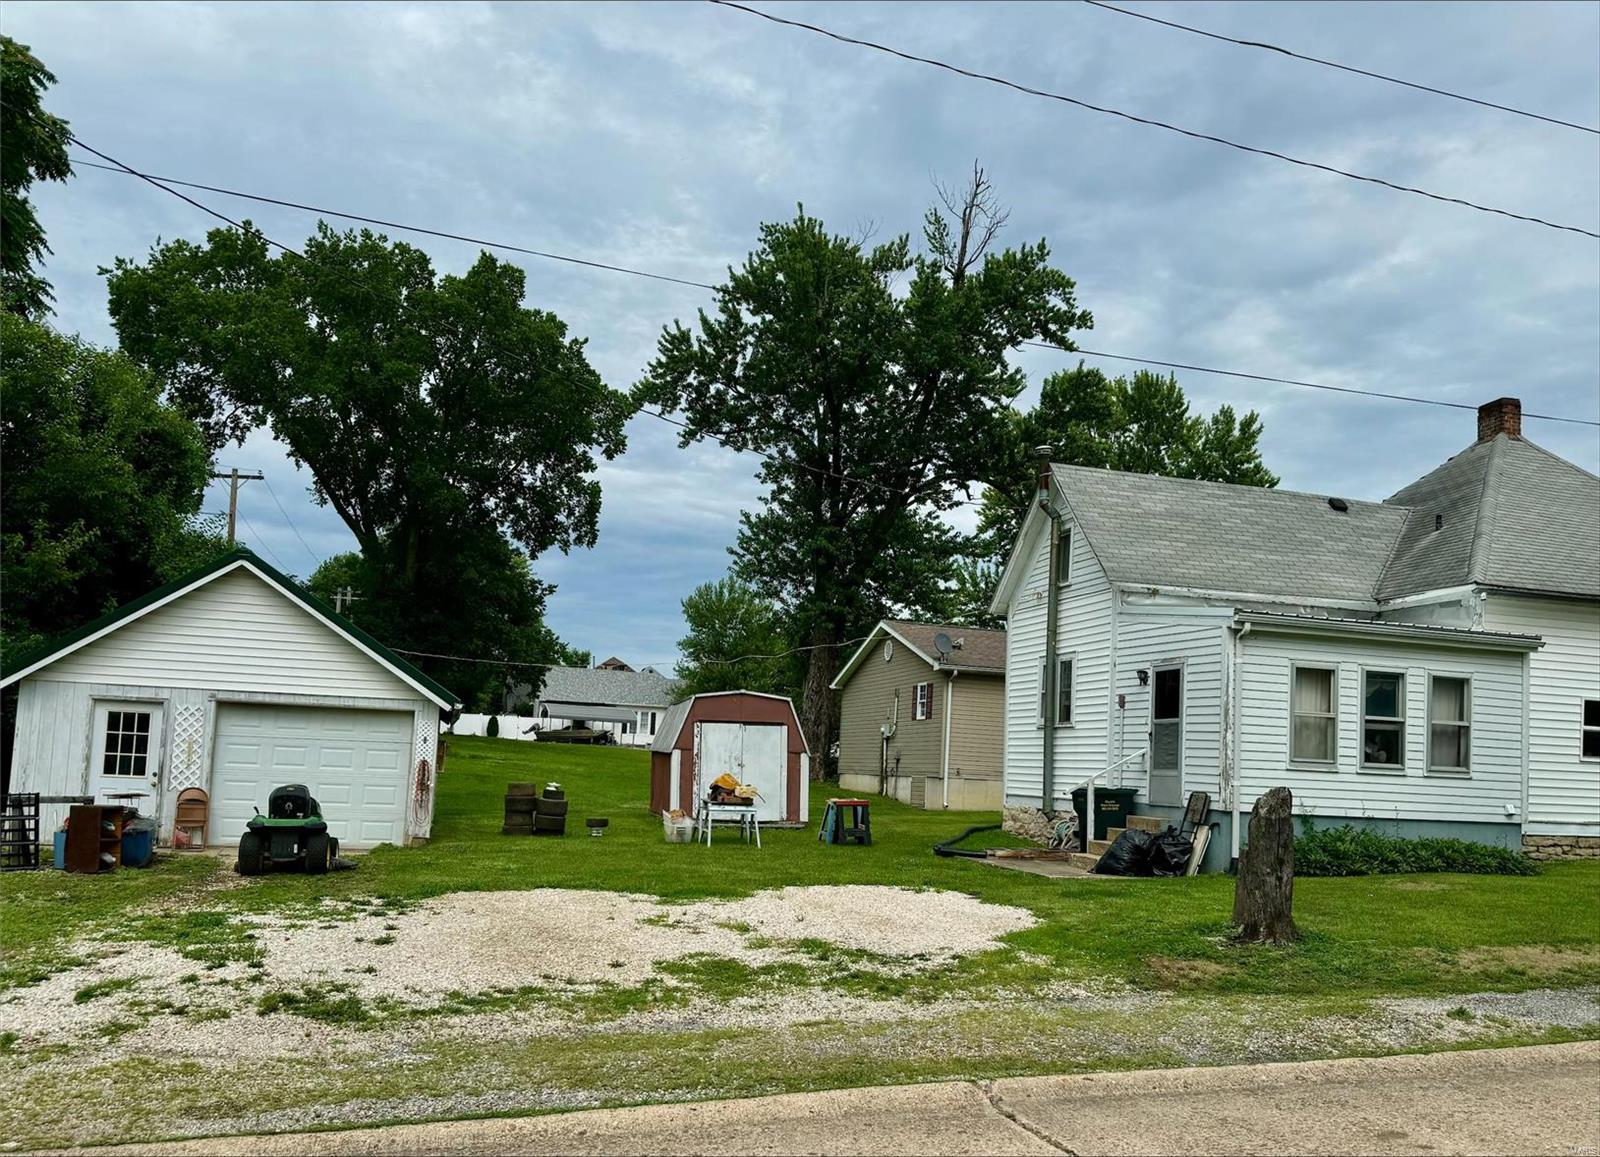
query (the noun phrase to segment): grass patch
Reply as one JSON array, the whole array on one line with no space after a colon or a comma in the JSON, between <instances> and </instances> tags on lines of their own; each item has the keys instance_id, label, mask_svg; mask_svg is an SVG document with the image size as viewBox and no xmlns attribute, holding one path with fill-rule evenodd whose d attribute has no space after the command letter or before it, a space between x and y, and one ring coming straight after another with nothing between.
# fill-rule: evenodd
<instances>
[{"instance_id":1,"label":"grass patch","mask_svg":"<svg viewBox=\"0 0 1600 1157\"><path fill-rule=\"evenodd\" d=\"M85 1004L97 999L131 988L135 982L128 978L113 978L92 983L81 988L75 992L73 999L75 1004Z\"/></svg>"},{"instance_id":2,"label":"grass patch","mask_svg":"<svg viewBox=\"0 0 1600 1157\"><path fill-rule=\"evenodd\" d=\"M365 1024L373 1019L373 1012L360 997L351 992L347 986L336 984L312 984L300 990L276 990L262 995L255 1004L258 1014L264 1016L282 1012L332 1024L355 1025Z\"/></svg>"}]
</instances>

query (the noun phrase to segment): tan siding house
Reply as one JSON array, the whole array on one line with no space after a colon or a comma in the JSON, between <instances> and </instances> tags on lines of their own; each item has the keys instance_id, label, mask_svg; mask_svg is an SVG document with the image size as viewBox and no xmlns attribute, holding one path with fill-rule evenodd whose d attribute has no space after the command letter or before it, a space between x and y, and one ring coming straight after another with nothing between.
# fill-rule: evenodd
<instances>
[{"instance_id":1,"label":"tan siding house","mask_svg":"<svg viewBox=\"0 0 1600 1157\"><path fill-rule=\"evenodd\" d=\"M885 620L877 626L832 684L841 692L840 783L845 790L887 794L914 806L971 810L999 808L1003 763L1005 632ZM940 640L948 641L948 651L940 651Z\"/></svg>"}]
</instances>

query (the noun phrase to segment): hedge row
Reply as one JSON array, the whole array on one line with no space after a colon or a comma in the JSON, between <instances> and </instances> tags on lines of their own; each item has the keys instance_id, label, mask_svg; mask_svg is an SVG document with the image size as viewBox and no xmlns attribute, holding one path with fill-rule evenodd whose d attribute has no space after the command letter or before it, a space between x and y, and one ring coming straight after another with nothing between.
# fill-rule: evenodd
<instances>
[{"instance_id":1,"label":"hedge row","mask_svg":"<svg viewBox=\"0 0 1600 1157\"><path fill-rule=\"evenodd\" d=\"M1538 874L1538 865L1519 850L1481 844L1453 838L1403 838L1349 825L1319 829L1306 817L1294 847L1295 873L1302 876L1351 876L1381 874L1443 872L1528 876Z\"/></svg>"}]
</instances>

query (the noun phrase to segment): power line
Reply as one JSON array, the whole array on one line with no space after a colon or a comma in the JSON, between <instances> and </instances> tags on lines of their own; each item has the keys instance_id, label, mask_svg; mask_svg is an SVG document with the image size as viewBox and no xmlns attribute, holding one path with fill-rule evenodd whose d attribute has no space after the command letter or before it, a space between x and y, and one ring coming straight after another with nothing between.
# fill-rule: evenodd
<instances>
[{"instance_id":1,"label":"power line","mask_svg":"<svg viewBox=\"0 0 1600 1157\"><path fill-rule=\"evenodd\" d=\"M272 487L269 480L264 477L262 479L270 496L302 547L314 563L321 563L321 559L309 545L292 519Z\"/></svg>"},{"instance_id":2,"label":"power line","mask_svg":"<svg viewBox=\"0 0 1600 1157\"><path fill-rule=\"evenodd\" d=\"M165 186L177 185L280 206L433 236L563 261L715 291L715 285L545 252L508 243L467 237L421 226L388 221L346 211L307 205L224 187L142 173L119 162L113 165L79 160L73 163L142 179L239 228L244 226ZM1109 352L1082 349L1070 350L1045 342L1025 342L1030 345L1082 355L1271 383L1377 398L1462 409L1475 409L1471 404L1368 390ZM1600 423L1578 418L1526 412L1524 418L1593 426ZM690 424L642 407L639 412L686 429ZM306 261L311 260L297 251L254 231L269 243ZM736 449L723 440L709 434L701 435L729 449ZM832 472L794 462L802 468L830 476ZM868 481L864 484L884 487L881 483ZM905 493L887 488L892 493Z\"/></svg>"},{"instance_id":3,"label":"power line","mask_svg":"<svg viewBox=\"0 0 1600 1157\"><path fill-rule=\"evenodd\" d=\"M252 540L267 554L269 558L279 569L287 574L292 572L276 554L266 542L264 537L253 526L241 510L238 516L252 536Z\"/></svg>"},{"instance_id":4,"label":"power line","mask_svg":"<svg viewBox=\"0 0 1600 1157\"><path fill-rule=\"evenodd\" d=\"M1406 395L1222 369L1194 364L1115 354L1079 348L1070 350L1046 342L1024 341L1025 345L1082 355L1257 381L1289 385L1354 395L1473 411L1478 408L1472 404L1418 396ZM1525 412L1522 417L1580 425L1600 426L1600 421Z\"/></svg>"},{"instance_id":5,"label":"power line","mask_svg":"<svg viewBox=\"0 0 1600 1157\"><path fill-rule=\"evenodd\" d=\"M508 251L550 260L697 288L716 290L714 285L570 255L528 248L504 242L497 242L428 227L405 224L374 217L170 177L147 175L124 166L79 160L73 164L121 174L137 176L164 183L337 218ZM74 137L74 143L83 144Z\"/></svg>"},{"instance_id":6,"label":"power line","mask_svg":"<svg viewBox=\"0 0 1600 1157\"><path fill-rule=\"evenodd\" d=\"M1240 39L1121 7L1099 0L1083 0L1087 5L1200 36L1241 46L1274 52L1288 57L1505 112L1599 136L1600 129L1576 123L1448 90L1301 53L1270 43Z\"/></svg>"},{"instance_id":7,"label":"power line","mask_svg":"<svg viewBox=\"0 0 1600 1157\"><path fill-rule=\"evenodd\" d=\"M512 667L548 668L562 666L558 663L544 662L514 661L410 650L391 646L392 651L407 656ZM862 636L834 643L801 646L770 654L750 654L728 659L707 659L701 661L708 664L729 665L751 660L780 658L811 651L851 646L861 643L871 636ZM665 667L666 663L643 664L649 667Z\"/></svg>"},{"instance_id":8,"label":"power line","mask_svg":"<svg viewBox=\"0 0 1600 1157\"><path fill-rule=\"evenodd\" d=\"M839 42L869 49L908 61L927 65L973 79L995 84L1026 94L1056 101L1091 111L1272 159L1401 192L1550 228L1600 239L1600 232L1577 226L1558 223L1536 216L1519 213L1347 170L1268 149L1244 144L1227 138L1186 128L1167 122L1092 103L1062 94L1036 88L998 76L980 72L939 60L914 54L879 43L838 33L814 24L780 17L731 0L706 0L712 4L735 10L778 24L811 32Z\"/></svg>"}]
</instances>

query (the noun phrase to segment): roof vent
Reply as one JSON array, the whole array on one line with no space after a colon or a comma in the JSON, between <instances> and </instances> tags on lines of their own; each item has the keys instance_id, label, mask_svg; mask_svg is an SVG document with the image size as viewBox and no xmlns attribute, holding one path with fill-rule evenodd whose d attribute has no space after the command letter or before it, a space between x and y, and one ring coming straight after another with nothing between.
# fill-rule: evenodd
<instances>
[{"instance_id":1,"label":"roof vent","mask_svg":"<svg viewBox=\"0 0 1600 1157\"><path fill-rule=\"evenodd\" d=\"M1435 520L1435 530L1437 531L1442 529L1444 522L1444 518L1442 513L1436 513Z\"/></svg>"},{"instance_id":2,"label":"roof vent","mask_svg":"<svg viewBox=\"0 0 1600 1157\"><path fill-rule=\"evenodd\" d=\"M1330 497L1327 501L1329 507L1338 512L1347 512L1349 508L1348 502L1342 498L1334 497Z\"/></svg>"}]
</instances>

